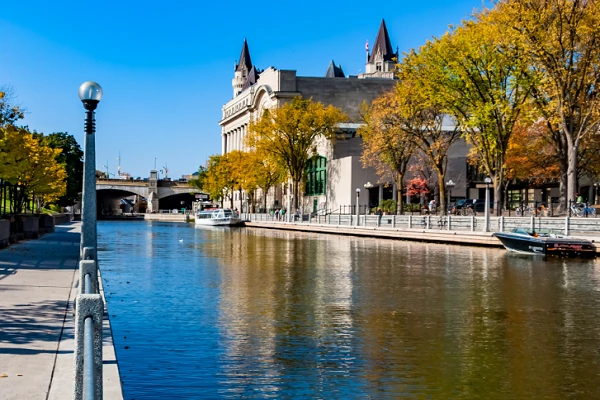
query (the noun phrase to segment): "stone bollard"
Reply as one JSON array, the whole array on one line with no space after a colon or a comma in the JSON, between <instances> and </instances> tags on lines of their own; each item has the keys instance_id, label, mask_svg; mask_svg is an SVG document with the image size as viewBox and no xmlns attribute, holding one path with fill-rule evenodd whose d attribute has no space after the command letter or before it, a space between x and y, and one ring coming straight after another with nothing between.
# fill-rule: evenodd
<instances>
[{"instance_id":1,"label":"stone bollard","mask_svg":"<svg viewBox=\"0 0 600 400\"><path fill-rule=\"evenodd\" d=\"M76 301L75 336L76 344L74 358L74 399L79 400L83 399L84 391L87 396L87 389L83 388L93 386L95 397L97 399L102 399L103 394L102 379L102 369L103 365L102 356L102 320L104 309L104 304L100 294L84 295L77 296ZM85 342L86 336L92 340L91 347L93 353L86 356L85 351L86 344ZM85 321L87 317L92 317L91 331L86 335L85 328ZM92 377L85 373L85 371L93 372L93 381L90 385L86 385ZM85 358L93 360L92 365L85 365Z\"/></svg>"},{"instance_id":2,"label":"stone bollard","mask_svg":"<svg viewBox=\"0 0 600 400\"><path fill-rule=\"evenodd\" d=\"M83 260L79 262L79 276L80 294L95 294L99 293L99 288L97 270L97 266L96 261L92 260ZM86 274L90 274L90 288L85 287L85 278Z\"/></svg>"},{"instance_id":3,"label":"stone bollard","mask_svg":"<svg viewBox=\"0 0 600 400\"><path fill-rule=\"evenodd\" d=\"M95 248L93 247L84 247L82 252L81 259L82 260L96 260L95 252Z\"/></svg>"}]
</instances>

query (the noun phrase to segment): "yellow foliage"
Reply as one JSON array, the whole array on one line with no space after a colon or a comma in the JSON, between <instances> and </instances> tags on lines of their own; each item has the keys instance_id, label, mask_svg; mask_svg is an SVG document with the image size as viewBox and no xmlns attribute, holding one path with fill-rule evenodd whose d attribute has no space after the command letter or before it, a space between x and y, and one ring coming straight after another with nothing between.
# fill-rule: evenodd
<instances>
[{"instance_id":1,"label":"yellow foliage","mask_svg":"<svg viewBox=\"0 0 600 400\"><path fill-rule=\"evenodd\" d=\"M46 201L54 201L64 194L66 190L66 180L67 174L63 166L56 162L56 156L62 151L58 149L52 149L43 145L24 128L17 128L10 125L4 128L0 128L0 177L9 183L20 185L26 193L44 197Z\"/></svg>"}]
</instances>

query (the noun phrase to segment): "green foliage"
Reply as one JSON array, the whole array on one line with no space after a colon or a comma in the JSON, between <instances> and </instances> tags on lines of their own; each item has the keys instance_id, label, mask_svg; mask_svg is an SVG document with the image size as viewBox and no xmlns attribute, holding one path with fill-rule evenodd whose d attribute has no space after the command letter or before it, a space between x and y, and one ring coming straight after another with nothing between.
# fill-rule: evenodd
<instances>
[{"instance_id":1,"label":"green foliage","mask_svg":"<svg viewBox=\"0 0 600 400\"><path fill-rule=\"evenodd\" d=\"M203 187L205 183L207 175L207 168L204 166L200 166L198 170L198 173L197 178L190 179L188 182L192 187L196 188L200 191L203 191L204 189Z\"/></svg>"},{"instance_id":2,"label":"green foliage","mask_svg":"<svg viewBox=\"0 0 600 400\"><path fill-rule=\"evenodd\" d=\"M387 199L389 200L382 200L377 208L379 208L384 212L392 213L396 213L397 207L397 203L396 201L392 199ZM377 209L375 209L376 213Z\"/></svg>"},{"instance_id":3,"label":"green foliage","mask_svg":"<svg viewBox=\"0 0 600 400\"><path fill-rule=\"evenodd\" d=\"M66 193L57 200L57 204L63 207L73 205L77 200L82 189L83 179L83 157L84 153L74 137L66 133L60 132L56 132L42 137L42 143L47 146L53 149L61 149L56 158L56 161L63 166L67 174L66 185Z\"/></svg>"}]
</instances>

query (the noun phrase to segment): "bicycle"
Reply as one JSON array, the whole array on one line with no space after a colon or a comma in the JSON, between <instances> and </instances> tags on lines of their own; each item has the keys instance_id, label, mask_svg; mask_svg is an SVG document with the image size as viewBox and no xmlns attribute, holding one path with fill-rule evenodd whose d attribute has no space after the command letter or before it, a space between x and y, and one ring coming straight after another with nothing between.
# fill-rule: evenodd
<instances>
[{"instance_id":1,"label":"bicycle","mask_svg":"<svg viewBox=\"0 0 600 400\"><path fill-rule=\"evenodd\" d=\"M519 205L515 210L516 217L517 216L519 217L524 216L529 216L533 213L533 209L526 205Z\"/></svg>"},{"instance_id":2,"label":"bicycle","mask_svg":"<svg viewBox=\"0 0 600 400\"><path fill-rule=\"evenodd\" d=\"M583 217L584 215L584 211L585 205L582 203L575 203L570 206L571 214L572 216L577 217Z\"/></svg>"}]
</instances>

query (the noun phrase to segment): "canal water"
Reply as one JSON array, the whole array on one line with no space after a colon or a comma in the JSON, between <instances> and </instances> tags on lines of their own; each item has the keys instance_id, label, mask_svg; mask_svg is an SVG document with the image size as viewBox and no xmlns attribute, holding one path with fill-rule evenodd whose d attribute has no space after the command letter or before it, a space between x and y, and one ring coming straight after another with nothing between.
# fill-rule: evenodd
<instances>
[{"instance_id":1,"label":"canal water","mask_svg":"<svg viewBox=\"0 0 600 400\"><path fill-rule=\"evenodd\" d=\"M389 399L402 398L463 399L600 399L600 267L599 261L531 258L507 253L503 250L243 228L225 229L200 229L188 224L107 221L98 223L100 264L125 399L315 398L320 399Z\"/></svg>"}]
</instances>

